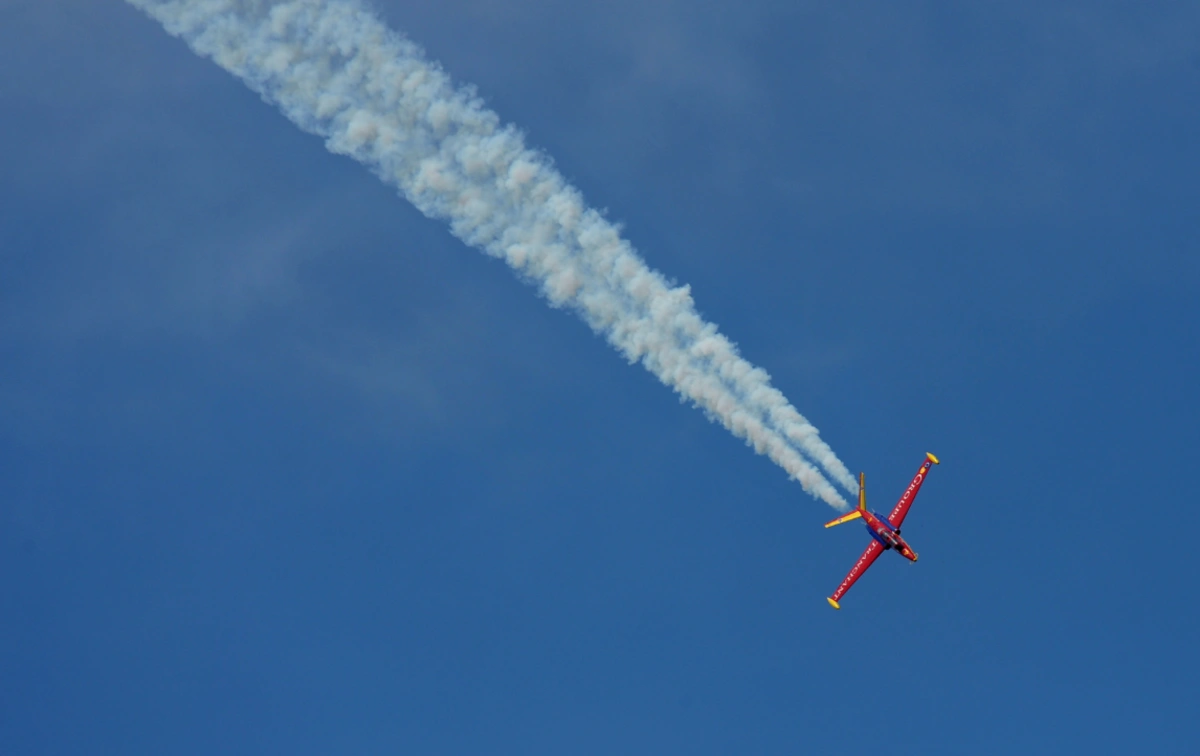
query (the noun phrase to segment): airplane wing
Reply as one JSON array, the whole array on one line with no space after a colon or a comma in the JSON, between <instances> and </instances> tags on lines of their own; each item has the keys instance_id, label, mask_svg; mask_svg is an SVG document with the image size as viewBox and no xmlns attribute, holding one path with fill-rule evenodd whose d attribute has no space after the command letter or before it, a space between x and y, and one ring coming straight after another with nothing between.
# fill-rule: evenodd
<instances>
[{"instance_id":1,"label":"airplane wing","mask_svg":"<svg viewBox=\"0 0 1200 756\"><path fill-rule=\"evenodd\" d=\"M928 452L925 460L896 506L889 515L887 519L895 528L900 528L913 502L923 483L928 472L933 464L940 464L936 456Z\"/></svg>"},{"instance_id":2,"label":"airplane wing","mask_svg":"<svg viewBox=\"0 0 1200 756\"><path fill-rule=\"evenodd\" d=\"M839 600L874 562L884 550L883 546L878 540L872 539L870 544L860 557L849 573L831 597L827 600L833 608L840 609Z\"/></svg>"}]
</instances>

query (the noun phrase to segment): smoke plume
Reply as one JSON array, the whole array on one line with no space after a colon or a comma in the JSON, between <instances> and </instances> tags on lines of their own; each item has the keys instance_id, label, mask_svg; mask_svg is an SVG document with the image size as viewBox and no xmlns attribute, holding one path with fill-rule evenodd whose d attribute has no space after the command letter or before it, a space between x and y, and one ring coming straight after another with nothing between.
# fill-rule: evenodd
<instances>
[{"instance_id":1,"label":"smoke plume","mask_svg":"<svg viewBox=\"0 0 1200 756\"><path fill-rule=\"evenodd\" d=\"M638 362L685 399L780 466L808 492L839 509L847 503L825 475L854 494L858 484L813 427L770 382L768 373L744 360L732 343L699 315L687 286L671 286L661 274L649 268L611 222L585 203L543 154L527 147L521 133L487 108L470 87L459 86L417 46L389 29L357 0L128 0L204 56L239 78L304 130L323 137L329 150L354 158L397 189L425 215L446 221L459 239L505 262L521 277L536 285L553 306L572 309L631 362Z\"/></svg>"}]
</instances>

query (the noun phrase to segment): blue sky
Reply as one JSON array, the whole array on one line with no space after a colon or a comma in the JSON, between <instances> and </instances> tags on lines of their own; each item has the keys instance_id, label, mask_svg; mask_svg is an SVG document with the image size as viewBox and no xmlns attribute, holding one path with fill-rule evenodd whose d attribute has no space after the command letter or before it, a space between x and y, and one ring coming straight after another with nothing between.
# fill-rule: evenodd
<instances>
[{"instance_id":1,"label":"blue sky","mask_svg":"<svg viewBox=\"0 0 1200 756\"><path fill-rule=\"evenodd\" d=\"M833 613L824 602L868 541L860 528L821 529L833 512L607 346L571 315L550 308L500 264L468 249L351 161L331 155L229 76L117 0L15 0L0 8L0 731L5 753L835 753L1190 752L1196 707L1194 458L1200 444L1196 105L1200 97L1200 12L1193 4L784 2L379 0L375 7L548 152L595 206L607 208L651 265L691 287L700 307L789 396L851 468L866 470L872 504L886 511L929 450L941 456L905 527L921 562L882 558Z\"/></svg>"}]
</instances>

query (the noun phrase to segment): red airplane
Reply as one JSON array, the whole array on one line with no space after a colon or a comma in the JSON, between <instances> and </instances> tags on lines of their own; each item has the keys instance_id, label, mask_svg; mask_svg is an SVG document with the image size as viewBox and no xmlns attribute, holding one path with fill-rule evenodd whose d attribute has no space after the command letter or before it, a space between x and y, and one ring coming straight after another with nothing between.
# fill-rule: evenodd
<instances>
[{"instance_id":1,"label":"red airplane","mask_svg":"<svg viewBox=\"0 0 1200 756\"><path fill-rule=\"evenodd\" d=\"M900 535L902 524L932 465L941 463L933 454L927 453L925 461L891 513L886 519L866 509L865 496L865 475L860 472L860 487L858 507L852 512L831 521L824 526L828 528L859 518L865 520L867 529L873 540L834 593L827 601L835 609L840 609L839 600L884 551L894 549L907 559L916 563L918 556Z\"/></svg>"}]
</instances>

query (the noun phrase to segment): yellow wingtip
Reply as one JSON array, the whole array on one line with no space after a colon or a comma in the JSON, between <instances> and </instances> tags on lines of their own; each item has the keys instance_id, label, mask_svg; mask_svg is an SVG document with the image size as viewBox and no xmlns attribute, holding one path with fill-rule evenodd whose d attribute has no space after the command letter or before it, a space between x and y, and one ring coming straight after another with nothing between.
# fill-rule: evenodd
<instances>
[{"instance_id":1,"label":"yellow wingtip","mask_svg":"<svg viewBox=\"0 0 1200 756\"><path fill-rule=\"evenodd\" d=\"M836 610L840 610L840 604L832 598L827 598L827 602Z\"/></svg>"},{"instance_id":2,"label":"yellow wingtip","mask_svg":"<svg viewBox=\"0 0 1200 756\"><path fill-rule=\"evenodd\" d=\"M927 452L927 459L934 464L941 464L937 457L933 454Z\"/></svg>"}]
</instances>

